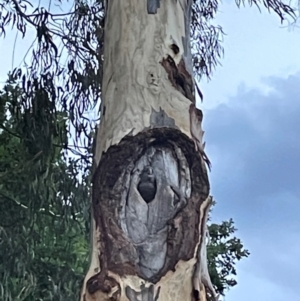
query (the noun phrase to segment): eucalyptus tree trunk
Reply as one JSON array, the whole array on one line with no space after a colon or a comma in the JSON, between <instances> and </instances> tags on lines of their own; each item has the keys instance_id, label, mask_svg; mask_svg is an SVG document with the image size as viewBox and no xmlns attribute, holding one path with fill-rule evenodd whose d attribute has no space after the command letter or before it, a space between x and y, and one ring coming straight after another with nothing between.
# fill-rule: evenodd
<instances>
[{"instance_id":1,"label":"eucalyptus tree trunk","mask_svg":"<svg viewBox=\"0 0 300 301\"><path fill-rule=\"evenodd\" d=\"M202 140L203 132L201 128L202 113L195 105L195 98L190 45L190 20L192 0L108 0L105 24L104 77L102 87L102 110L101 121L97 132L94 162L96 169L93 180L92 211L93 232L91 265L85 279L81 295L81 301L123 300L140 301L168 300L172 301L199 300L206 300L208 291L213 300L217 298L208 274L206 253L207 215L212 201L209 195L209 184L206 166L209 162L204 152Z\"/></svg>"}]
</instances>

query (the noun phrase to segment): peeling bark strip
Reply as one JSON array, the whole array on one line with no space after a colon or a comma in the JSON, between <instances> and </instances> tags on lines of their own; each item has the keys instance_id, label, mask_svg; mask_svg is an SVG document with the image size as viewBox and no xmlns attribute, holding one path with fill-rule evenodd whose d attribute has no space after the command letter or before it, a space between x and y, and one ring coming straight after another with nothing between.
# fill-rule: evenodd
<instances>
[{"instance_id":1,"label":"peeling bark strip","mask_svg":"<svg viewBox=\"0 0 300 301\"><path fill-rule=\"evenodd\" d=\"M166 71L168 75L168 78L172 84L174 88L175 88L179 91L187 98L193 103L195 102L194 87L194 83L191 75L186 71L184 60L181 60L177 67L174 59L170 56L168 54L167 58L162 60L162 65ZM172 44L170 48L175 52L179 51L178 45Z\"/></svg>"},{"instance_id":2,"label":"peeling bark strip","mask_svg":"<svg viewBox=\"0 0 300 301\"><path fill-rule=\"evenodd\" d=\"M81 297L83 301L164 301L201 300L206 300L204 286L213 293L206 266L205 239L206 214L209 206L209 183L205 163L210 164L204 152L204 145L202 141L203 132L201 128L202 112L195 107L195 100L189 40L189 20L192 0L115 0L109 2L105 24L104 76L102 87L102 106L105 110L96 137L94 162L95 168L92 191L92 252L90 268L85 278Z\"/></svg>"},{"instance_id":3,"label":"peeling bark strip","mask_svg":"<svg viewBox=\"0 0 300 301\"><path fill-rule=\"evenodd\" d=\"M204 132L202 129L202 125L203 115L202 111L196 108L194 104L191 104L190 107L189 111L190 115L190 131L195 144L195 148L199 153L204 161L207 165L210 170L211 168L211 163L206 154L204 150L205 146L205 142L204 144L203 139Z\"/></svg>"},{"instance_id":4,"label":"peeling bark strip","mask_svg":"<svg viewBox=\"0 0 300 301\"><path fill-rule=\"evenodd\" d=\"M210 278L208 269L207 258L207 254L206 239L209 234L208 232L207 223L209 210L212 204L212 197L208 197L205 201L203 208L201 212L200 234L200 241L197 253L197 262L193 276L194 294L196 300L202 301L201 295L201 291L205 291L205 287L209 292L212 300L217 301L219 296L216 293Z\"/></svg>"}]
</instances>

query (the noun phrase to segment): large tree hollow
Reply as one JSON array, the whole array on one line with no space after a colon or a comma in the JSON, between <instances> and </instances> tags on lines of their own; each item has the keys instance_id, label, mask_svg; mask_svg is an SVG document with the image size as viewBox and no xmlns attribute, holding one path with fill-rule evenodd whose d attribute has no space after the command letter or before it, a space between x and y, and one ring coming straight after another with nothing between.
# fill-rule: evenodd
<instances>
[{"instance_id":1,"label":"large tree hollow","mask_svg":"<svg viewBox=\"0 0 300 301\"><path fill-rule=\"evenodd\" d=\"M121 275L131 274L156 282L169 270L174 269L177 262L181 259L187 260L192 258L199 238L199 209L202 202L206 199L209 190L206 172L203 172L201 159L191 140L176 129L166 128L160 128L145 131L133 137L128 136L117 146L112 147L102 155L98 170L94 179L93 204L97 226L101 229L102 240L101 261L101 266L106 266L108 270Z\"/></svg>"}]
</instances>

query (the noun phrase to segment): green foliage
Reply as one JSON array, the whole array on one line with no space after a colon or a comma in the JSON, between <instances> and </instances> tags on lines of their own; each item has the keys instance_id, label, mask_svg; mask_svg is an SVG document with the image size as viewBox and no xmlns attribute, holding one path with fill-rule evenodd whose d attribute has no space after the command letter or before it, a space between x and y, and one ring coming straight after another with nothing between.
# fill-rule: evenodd
<instances>
[{"instance_id":1,"label":"green foliage","mask_svg":"<svg viewBox=\"0 0 300 301\"><path fill-rule=\"evenodd\" d=\"M216 288L216 291L221 294L224 295L226 289L228 289L236 285L237 283L236 279L232 278L232 275L235 276L237 275L235 266L237 261L241 260L241 259L250 255L249 251L245 249L240 239L233 237L233 235L237 229L234 227L234 223L232 219L228 220L230 221L225 221L220 224L213 223L208 226L210 237L210 241L207 248L208 266L209 272L212 282Z\"/></svg>"},{"instance_id":2,"label":"green foliage","mask_svg":"<svg viewBox=\"0 0 300 301\"><path fill-rule=\"evenodd\" d=\"M57 112L55 117L42 115L50 113L44 108L40 107L38 113L34 115L31 107L27 110L21 109L22 102L19 88L12 85L7 85L4 92L0 93L0 115L1 121L0 128L0 300L6 301L66 300L77 300L81 281L87 266L88 248L86 222L88 215L89 194L88 177L84 176L79 183L77 175L82 168L79 160L70 159L67 163L62 157L61 150L51 144L56 141L60 143L67 138L63 135L56 136L57 132L63 133L65 125L64 114ZM20 119L16 119L12 113L19 108ZM43 130L39 132L38 127Z\"/></svg>"}]
</instances>

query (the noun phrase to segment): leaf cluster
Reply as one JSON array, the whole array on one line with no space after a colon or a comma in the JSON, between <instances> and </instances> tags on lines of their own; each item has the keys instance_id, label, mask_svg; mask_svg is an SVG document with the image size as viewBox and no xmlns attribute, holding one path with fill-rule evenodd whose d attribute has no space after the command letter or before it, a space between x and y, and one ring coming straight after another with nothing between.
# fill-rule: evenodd
<instances>
[{"instance_id":1,"label":"leaf cluster","mask_svg":"<svg viewBox=\"0 0 300 301\"><path fill-rule=\"evenodd\" d=\"M33 106L34 100L38 94L44 95L50 110L62 110L67 114L68 122L68 134L73 138L71 150L84 157L88 157L88 149L91 145L90 132L95 128L95 120L89 115L99 103L101 92L103 52L103 35L104 9L102 1L95 1L91 3L87 1L76 0L73 5L67 5L65 1L49 1L48 7L43 7L38 3L25 0L6 0L0 3L0 36L5 37L7 27L11 27L21 33L23 37L33 32L35 34L31 49L27 50L32 54L29 59L24 58L24 67L14 69L11 75L11 79L21 84L23 98ZM63 8L68 11L62 13Z\"/></svg>"},{"instance_id":2,"label":"leaf cluster","mask_svg":"<svg viewBox=\"0 0 300 301\"><path fill-rule=\"evenodd\" d=\"M224 296L226 290L236 285L238 281L233 277L237 275L236 268L236 263L242 259L247 257L250 255L249 251L245 249L240 239L232 235L238 230L234 226L234 221L230 218L229 221L225 221L220 224L211 223L208 227L209 231L210 239L207 249L208 263L209 274L217 292Z\"/></svg>"},{"instance_id":3,"label":"leaf cluster","mask_svg":"<svg viewBox=\"0 0 300 301\"><path fill-rule=\"evenodd\" d=\"M87 174L79 180L78 175L82 169L79 160L74 159L64 160L62 156L61 149L52 147L47 151L46 137L55 136L58 128L66 128L64 114L58 112L49 118L54 118L55 126L49 126L47 134L35 130L35 126L45 129L43 122L47 124L48 120L45 116L41 117L43 110L35 114L29 113L22 107L22 94L19 87L9 83L0 94L0 300L11 301L24 300L28 301L45 300L73 300L78 297L81 282L88 261L88 234L89 230L87 222L89 213L89 179ZM19 109L19 114L27 116L20 119L14 119L12 112ZM28 124L23 122L29 118ZM54 114L47 111L48 115Z\"/></svg>"}]
</instances>

